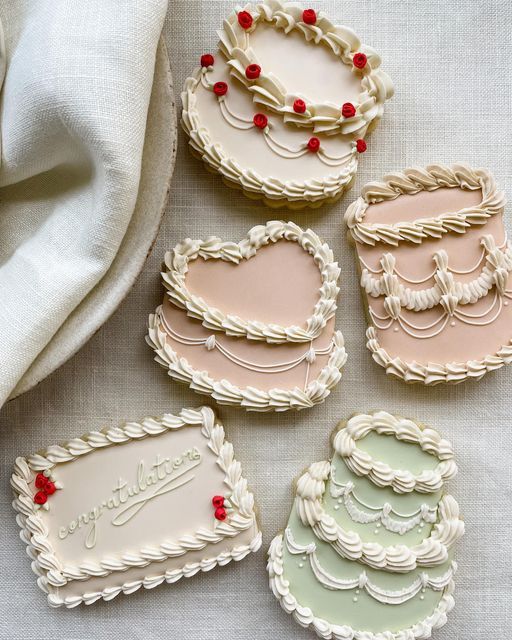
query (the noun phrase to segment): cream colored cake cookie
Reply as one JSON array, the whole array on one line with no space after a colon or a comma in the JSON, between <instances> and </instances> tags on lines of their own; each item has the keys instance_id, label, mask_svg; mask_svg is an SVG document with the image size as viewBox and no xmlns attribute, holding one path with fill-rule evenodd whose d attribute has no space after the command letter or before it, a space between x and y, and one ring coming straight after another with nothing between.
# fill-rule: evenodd
<instances>
[{"instance_id":1,"label":"cream colored cake cookie","mask_svg":"<svg viewBox=\"0 0 512 640\"><path fill-rule=\"evenodd\" d=\"M272 221L251 229L240 243L224 241L216 237L199 240L186 239L165 256L163 283L167 290L162 304L149 319L148 343L155 351L156 359L173 379L188 384L193 391L213 397L218 403L239 406L252 411L280 411L309 408L323 401L338 382L347 357L341 332L335 329L335 314L337 307L339 268L330 248L311 230L304 230L291 222Z\"/></svg>"},{"instance_id":2,"label":"cream colored cake cookie","mask_svg":"<svg viewBox=\"0 0 512 640\"><path fill-rule=\"evenodd\" d=\"M285 530L272 541L268 554L268 569L271 589L283 608L303 627L309 627L322 638L338 640L423 640L430 637L433 630L442 626L454 604L453 595L456 564L453 558L454 546L465 530L456 500L444 492L444 484L457 473L451 445L432 429L379 410L372 414L359 414L339 426L333 437L334 454L330 460L312 464L296 483L294 504Z\"/></svg>"},{"instance_id":3,"label":"cream colored cake cookie","mask_svg":"<svg viewBox=\"0 0 512 640\"><path fill-rule=\"evenodd\" d=\"M442 382L457 383L469 378L479 379L486 373L512 362L512 250L507 240L503 219L505 200L503 192L497 189L493 176L486 169L473 169L463 163L450 166L432 165L386 176L382 182L371 182L363 188L361 197L348 208L345 218L350 237L355 243L364 301L368 314L367 344L374 360L390 374L409 382L420 382L428 385Z\"/></svg>"},{"instance_id":4,"label":"cream colored cake cookie","mask_svg":"<svg viewBox=\"0 0 512 640\"><path fill-rule=\"evenodd\" d=\"M239 463L235 460L232 445L224 440L224 428L210 408L203 407L196 410L186 409L176 416L170 414L99 431L93 431L64 445L50 447L44 452L17 459L11 481L15 496L13 505L18 513L17 520L40 588L47 593L49 605L70 607L112 599L121 593L130 594L143 587L149 589L165 582L171 584L182 578L242 559L261 546L261 537L256 520L253 495L249 491Z\"/></svg>"},{"instance_id":5,"label":"cream colored cake cookie","mask_svg":"<svg viewBox=\"0 0 512 640\"><path fill-rule=\"evenodd\" d=\"M240 188L250 197L263 198L268 205L298 208L308 205L316 206L339 197L350 185L356 172L359 154L366 150L365 135L380 121L385 101L394 93L388 76L380 70L380 58L371 48L363 45L352 30L334 24L321 12L277 0L267 0L235 11L226 19L219 34L220 40L218 52L201 56L201 64L186 81L182 97L183 106L182 125L189 136L192 149L212 170L219 173L228 185Z\"/></svg>"}]
</instances>

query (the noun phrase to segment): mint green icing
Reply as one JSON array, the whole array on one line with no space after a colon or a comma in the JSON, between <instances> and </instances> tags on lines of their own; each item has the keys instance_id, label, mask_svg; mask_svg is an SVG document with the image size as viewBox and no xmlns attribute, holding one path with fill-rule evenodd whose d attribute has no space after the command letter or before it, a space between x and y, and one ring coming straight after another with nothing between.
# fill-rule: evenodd
<instances>
[{"instance_id":1,"label":"mint green icing","mask_svg":"<svg viewBox=\"0 0 512 640\"><path fill-rule=\"evenodd\" d=\"M394 435L381 435L375 432L371 432L363 438L357 441L357 448L365 451L371 455L374 460L378 460L386 463L395 469L400 469L407 470L415 474L419 474L422 470L433 470L439 463L439 459L434 455L424 452L418 444L410 443L399 440Z\"/></svg>"}]
</instances>

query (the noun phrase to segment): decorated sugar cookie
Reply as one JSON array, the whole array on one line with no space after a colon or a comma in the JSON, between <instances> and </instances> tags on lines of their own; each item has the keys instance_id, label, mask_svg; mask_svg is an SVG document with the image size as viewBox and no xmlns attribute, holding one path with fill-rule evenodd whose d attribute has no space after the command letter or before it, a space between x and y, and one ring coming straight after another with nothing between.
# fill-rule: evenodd
<instances>
[{"instance_id":1,"label":"decorated sugar cookie","mask_svg":"<svg viewBox=\"0 0 512 640\"><path fill-rule=\"evenodd\" d=\"M235 11L226 19L220 32L219 51L201 55L200 65L186 82L182 97L183 104L182 125L189 136L192 149L213 170L219 173L228 185L240 188L250 197L263 198L270 205L291 207L316 206L339 197L350 185L356 171L359 157L367 148L366 134L380 121L385 101L393 94L391 80L380 69L381 60L374 50L363 45L352 30L334 24L321 12L277 0L267 0Z\"/></svg>"},{"instance_id":2,"label":"decorated sugar cookie","mask_svg":"<svg viewBox=\"0 0 512 640\"><path fill-rule=\"evenodd\" d=\"M110 600L121 593L130 594L143 587L149 589L165 582L171 584L182 578L242 559L261 546L261 537L255 517L254 502L239 464L234 457L232 445L224 440L224 429L211 409L204 407L196 410L186 409L176 416L167 414L160 418L148 418L99 432L93 431L62 446L49 447L45 452L17 459L11 483L15 493L14 508L39 586L46 592L50 606L75 607L82 603L91 604L100 599Z\"/></svg>"},{"instance_id":3,"label":"decorated sugar cookie","mask_svg":"<svg viewBox=\"0 0 512 640\"><path fill-rule=\"evenodd\" d=\"M166 368L171 377L187 384L196 392L212 396L220 404L237 405L252 411L279 411L308 408L324 401L341 377L341 370L346 361L343 336L334 326L337 305L339 268L329 247L311 230L304 230L291 222L272 221L251 229L239 244L214 237L203 240L185 240L165 255L163 283L167 290L162 304L150 318L147 340L156 353L156 361Z\"/></svg>"},{"instance_id":4,"label":"decorated sugar cookie","mask_svg":"<svg viewBox=\"0 0 512 640\"><path fill-rule=\"evenodd\" d=\"M442 382L457 383L469 378L479 379L486 373L512 362L512 250L507 240L503 219L505 199L503 192L497 189L493 176L485 169L473 169L463 163L451 166L431 165L424 169L412 169L386 176L382 182L369 183L363 188L361 197L347 209L345 221L356 249L364 300L368 313L367 345L375 361L390 374L409 382L420 382L428 385Z\"/></svg>"},{"instance_id":5,"label":"decorated sugar cookie","mask_svg":"<svg viewBox=\"0 0 512 640\"><path fill-rule=\"evenodd\" d=\"M283 608L303 627L309 627L322 638L374 640L410 640L430 637L432 630L442 626L454 604L453 596L456 565L453 555L455 543L465 531L457 503L444 489L445 485L457 472L451 445L434 430L381 411L367 415L355 415L335 432L333 442L334 453L331 460L312 464L297 482L293 508L284 532L275 537L268 552L268 569L271 589Z\"/></svg>"}]
</instances>

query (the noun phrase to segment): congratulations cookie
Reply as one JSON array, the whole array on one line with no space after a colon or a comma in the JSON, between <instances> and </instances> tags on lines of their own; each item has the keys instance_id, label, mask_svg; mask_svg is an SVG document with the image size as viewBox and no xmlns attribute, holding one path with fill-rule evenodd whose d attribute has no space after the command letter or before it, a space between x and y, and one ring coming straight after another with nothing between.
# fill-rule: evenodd
<instances>
[{"instance_id":1,"label":"congratulations cookie","mask_svg":"<svg viewBox=\"0 0 512 640\"><path fill-rule=\"evenodd\" d=\"M226 242L216 237L200 240L186 239L165 256L163 283L167 290L163 303L150 318L147 340L156 353L156 360L167 369L171 377L187 384L196 392L209 395L221 404L237 405L253 411L278 411L307 408L324 401L341 377L341 370L346 360L343 336L334 326L334 317L337 306L339 268L329 247L311 230L303 230L292 222L269 221L266 225L255 226L240 243Z\"/></svg>"},{"instance_id":2,"label":"congratulations cookie","mask_svg":"<svg viewBox=\"0 0 512 640\"><path fill-rule=\"evenodd\" d=\"M45 452L17 459L11 483L15 493L14 507L18 513L17 519L40 588L46 592L50 606L75 607L82 603L91 604L100 599L110 600L121 593L130 594L143 587L148 589L224 565L233 560L241 560L261 546L261 536L256 522L253 496L249 491L239 463L235 460L232 445L224 440L224 429L211 409L204 407L196 410L186 409L176 416L170 414L99 431L93 431L62 446L50 446Z\"/></svg>"},{"instance_id":3,"label":"congratulations cookie","mask_svg":"<svg viewBox=\"0 0 512 640\"><path fill-rule=\"evenodd\" d=\"M359 154L366 150L365 135L382 117L384 102L393 95L392 85L387 75L380 70L380 58L371 48L364 46L350 29L332 24L322 13L278 0L268 0L233 12L223 24L218 53L202 55L201 64L187 80L182 95L183 106L182 125L189 136L192 149L213 170L219 173L228 185L240 188L250 197L264 198L268 205L302 207L336 199L350 184L356 172Z\"/></svg>"},{"instance_id":4,"label":"congratulations cookie","mask_svg":"<svg viewBox=\"0 0 512 640\"><path fill-rule=\"evenodd\" d=\"M295 502L284 533L276 536L270 545L268 567L271 589L285 611L291 614L302 627L310 627L322 638L378 640L410 640L430 637L431 631L442 626L454 604L453 595L456 564L453 558L453 547L464 531L457 504L453 497L444 493L444 484L457 473L451 445L434 430L381 411L368 415L356 415L335 432L333 441L334 453L332 460L312 464L297 482Z\"/></svg>"},{"instance_id":5,"label":"congratulations cookie","mask_svg":"<svg viewBox=\"0 0 512 640\"><path fill-rule=\"evenodd\" d=\"M479 379L486 373L512 362L512 249L508 243L503 222L505 195L497 189L493 176L485 169L473 169L463 163L451 166L431 165L424 169L410 169L386 176L383 181L370 183L363 188L361 197L347 209L345 220L356 248L364 299L369 318L367 344L375 361L390 374L410 382L433 384L441 382L458 383L468 378Z\"/></svg>"}]
</instances>

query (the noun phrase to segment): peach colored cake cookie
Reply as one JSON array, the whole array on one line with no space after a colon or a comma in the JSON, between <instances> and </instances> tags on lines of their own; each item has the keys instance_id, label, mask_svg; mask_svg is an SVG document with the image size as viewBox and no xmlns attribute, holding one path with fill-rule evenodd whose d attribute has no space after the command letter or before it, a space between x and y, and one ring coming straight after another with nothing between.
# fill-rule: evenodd
<instances>
[{"instance_id":1,"label":"peach colored cake cookie","mask_svg":"<svg viewBox=\"0 0 512 640\"><path fill-rule=\"evenodd\" d=\"M431 165L424 169L410 169L386 176L382 182L371 182L363 188L361 197L348 208L345 217L350 236L355 244L364 298L368 313L367 345L375 361L390 374L410 382L421 382L428 385L442 382L457 383L469 378L480 379L485 373L512 362L512 250L507 241L503 218L505 200L503 192L497 189L493 176L485 169L473 169L463 163L451 166Z\"/></svg>"}]
</instances>

